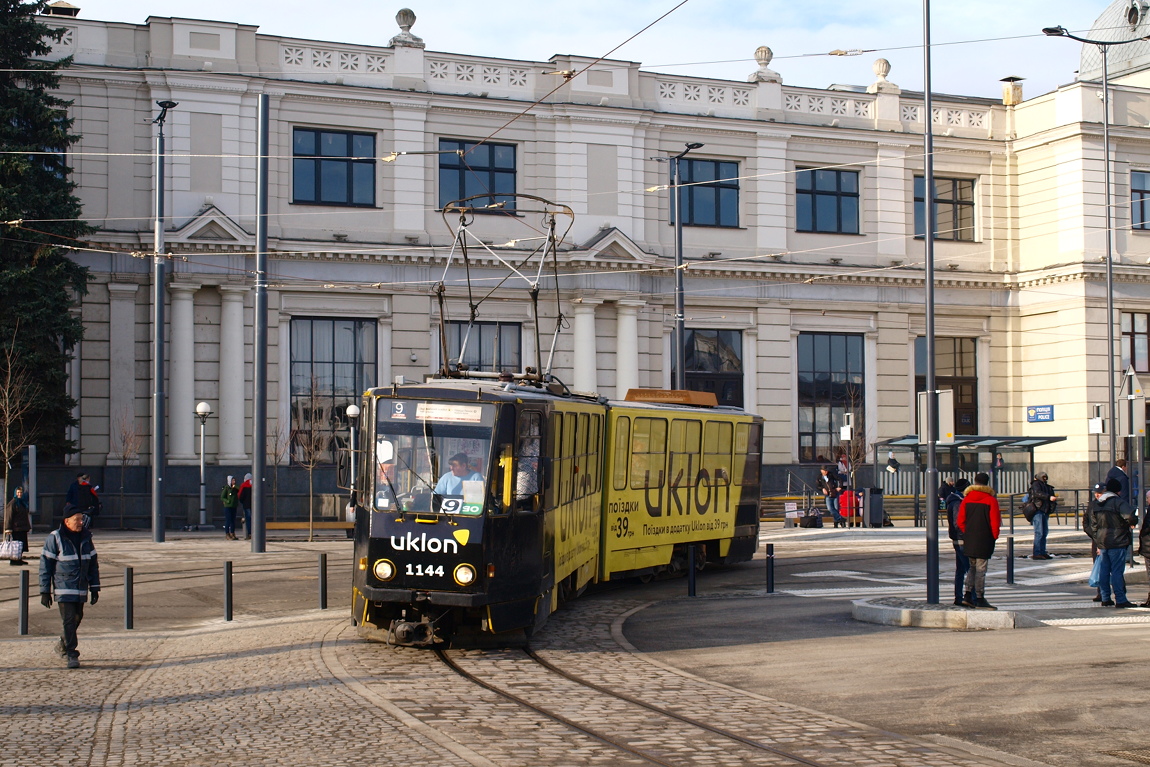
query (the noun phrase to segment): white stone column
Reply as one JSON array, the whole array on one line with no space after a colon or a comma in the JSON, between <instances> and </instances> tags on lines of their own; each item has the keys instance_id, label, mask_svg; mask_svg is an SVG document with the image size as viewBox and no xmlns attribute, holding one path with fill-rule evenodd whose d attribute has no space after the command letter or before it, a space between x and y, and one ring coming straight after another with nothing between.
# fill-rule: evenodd
<instances>
[{"instance_id":1,"label":"white stone column","mask_svg":"<svg viewBox=\"0 0 1150 767\"><path fill-rule=\"evenodd\" d=\"M249 390L245 384L244 323L244 297L249 289L244 286L220 285L221 307L219 356L219 416L220 446L217 461L221 464L244 463L250 460L245 450L245 422L246 406Z\"/></svg>"},{"instance_id":2,"label":"white stone column","mask_svg":"<svg viewBox=\"0 0 1150 767\"><path fill-rule=\"evenodd\" d=\"M393 367L392 356L392 320L390 316L377 318L377 378L373 385L384 386L391 385L393 378L392 371Z\"/></svg>"},{"instance_id":3,"label":"white stone column","mask_svg":"<svg viewBox=\"0 0 1150 767\"><path fill-rule=\"evenodd\" d=\"M758 404L758 327L751 327L742 332L742 357L744 409L749 412L757 412Z\"/></svg>"},{"instance_id":4,"label":"white stone column","mask_svg":"<svg viewBox=\"0 0 1150 767\"><path fill-rule=\"evenodd\" d=\"M637 310L644 302L632 301L617 301L616 306L617 315L616 336L616 399L623 399L629 389L639 388L639 354Z\"/></svg>"},{"instance_id":5,"label":"white stone column","mask_svg":"<svg viewBox=\"0 0 1150 767\"><path fill-rule=\"evenodd\" d=\"M170 320L171 352L168 375L168 461L175 464L184 463L198 463L195 440L195 356L194 295L201 285L192 283L172 282L169 286L171 298L171 316Z\"/></svg>"},{"instance_id":6,"label":"white stone column","mask_svg":"<svg viewBox=\"0 0 1150 767\"><path fill-rule=\"evenodd\" d=\"M136 427L135 398L136 381L135 364L135 299L139 286L135 283L109 283L107 287L109 294L109 448L108 461L119 463L123 454L123 438L126 431ZM136 445L137 454L143 445Z\"/></svg>"},{"instance_id":7,"label":"white stone column","mask_svg":"<svg viewBox=\"0 0 1150 767\"><path fill-rule=\"evenodd\" d=\"M597 391L597 362L595 310L600 301L580 298L573 306L574 316L574 340L573 379L572 388L579 391L592 392Z\"/></svg>"}]
</instances>

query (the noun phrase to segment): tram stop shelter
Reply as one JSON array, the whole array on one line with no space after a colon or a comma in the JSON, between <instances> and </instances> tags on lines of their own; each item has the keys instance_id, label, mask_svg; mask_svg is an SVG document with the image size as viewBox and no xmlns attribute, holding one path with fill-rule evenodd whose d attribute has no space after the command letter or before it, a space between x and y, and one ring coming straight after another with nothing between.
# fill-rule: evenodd
<instances>
[{"instance_id":1,"label":"tram stop shelter","mask_svg":"<svg viewBox=\"0 0 1150 767\"><path fill-rule=\"evenodd\" d=\"M1067 440L1066 436L1016 437L969 435L955 435L951 443L938 443L936 450L950 454L954 466L959 465L959 454L988 452L992 455L1003 452L1026 452L1029 470L1027 476L1032 477L1035 471L1034 448ZM918 435L908 435L901 437L884 440L873 444L875 475L875 485L882 491L885 473L879 461L880 451L908 452L913 453L915 513L916 524L920 517L919 499L923 490L921 486L923 457L926 451L926 443L920 443Z\"/></svg>"}]
</instances>

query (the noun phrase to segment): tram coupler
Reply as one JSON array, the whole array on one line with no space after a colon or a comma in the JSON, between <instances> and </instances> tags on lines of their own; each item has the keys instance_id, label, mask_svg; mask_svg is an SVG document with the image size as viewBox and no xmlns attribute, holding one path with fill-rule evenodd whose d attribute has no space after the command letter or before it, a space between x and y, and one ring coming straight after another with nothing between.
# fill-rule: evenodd
<instances>
[{"instance_id":1,"label":"tram coupler","mask_svg":"<svg viewBox=\"0 0 1150 767\"><path fill-rule=\"evenodd\" d=\"M429 646L443 641L435 635L434 625L427 621L414 622L403 620L392 620L389 629L389 640L396 644L407 646Z\"/></svg>"}]
</instances>

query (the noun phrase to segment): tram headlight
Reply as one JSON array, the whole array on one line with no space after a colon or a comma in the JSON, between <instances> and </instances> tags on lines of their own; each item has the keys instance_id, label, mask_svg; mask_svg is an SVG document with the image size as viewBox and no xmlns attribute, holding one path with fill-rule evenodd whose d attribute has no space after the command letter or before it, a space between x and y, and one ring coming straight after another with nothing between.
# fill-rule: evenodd
<instances>
[{"instance_id":1,"label":"tram headlight","mask_svg":"<svg viewBox=\"0 0 1150 767\"><path fill-rule=\"evenodd\" d=\"M373 567L373 573L376 578L381 581L390 581L396 574L396 567L390 560L384 559L376 561Z\"/></svg>"},{"instance_id":2,"label":"tram headlight","mask_svg":"<svg viewBox=\"0 0 1150 767\"><path fill-rule=\"evenodd\" d=\"M476 571L470 564L460 564L454 570L453 575L455 582L461 586L468 586L474 583L476 576Z\"/></svg>"}]
</instances>

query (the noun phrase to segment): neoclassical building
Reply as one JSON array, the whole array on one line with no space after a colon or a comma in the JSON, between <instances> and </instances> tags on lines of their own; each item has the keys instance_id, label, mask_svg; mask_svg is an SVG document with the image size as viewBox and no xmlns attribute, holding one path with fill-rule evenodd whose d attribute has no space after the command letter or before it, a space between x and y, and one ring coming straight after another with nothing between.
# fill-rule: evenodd
<instances>
[{"instance_id":1,"label":"neoclassical building","mask_svg":"<svg viewBox=\"0 0 1150 767\"><path fill-rule=\"evenodd\" d=\"M915 395L925 376L923 126L931 119L936 137L936 322L939 386L955 390L955 430L967 434L1067 436L1036 456L1062 486L1085 486L1097 444L1087 427L1093 404L1106 402L1105 196L1098 50L1084 47L1078 80L1024 100L1019 82L1006 82L1003 100L936 95L933 114L925 114L922 94L902 91L884 59L855 73L864 86L814 87L785 83L764 46L745 82L650 73L634 62L571 55L530 62L432 51L412 32L413 15L400 14L401 31L386 44L367 46L262 35L256 27L218 21L152 17L138 25L59 15L46 20L67 30L55 54L75 57L61 87L81 138L69 154L87 220L100 229L74 258L91 268L92 286L80 305L86 332L70 372L79 416L77 465L117 465L128 433L149 433L155 102L179 102L166 116L166 250L170 253L167 430L171 472L198 462L196 402L208 401L207 463L244 470L256 430L251 422L257 98L270 97L269 435L303 429L301 399L319 396L334 421L365 386L427 375L455 356L474 296L487 293L539 244L543 222L508 193L529 194L571 207L575 216L558 255L558 300L543 300L537 321L524 280L508 279L481 306L465 357L472 369L515 370L541 365L534 342L538 320L547 358L557 313L563 315L552 371L573 388L621 398L630 387L665 387L671 383L675 238L666 158L700 143L681 159L687 381L764 416L768 484L836 453L844 413L852 411L866 444L915 432ZM1150 43L1111 49L1115 306L1122 364L1150 372ZM503 206L470 219L469 270L453 244L457 216L443 215L444 204L475 193ZM1100 16L1094 33L1121 39L1150 33L1150 19L1127 19L1128 2L1118 0ZM1053 421L1029 422L1026 411L1050 405ZM445 284L447 313L441 316L434 285Z\"/></svg>"}]
</instances>

